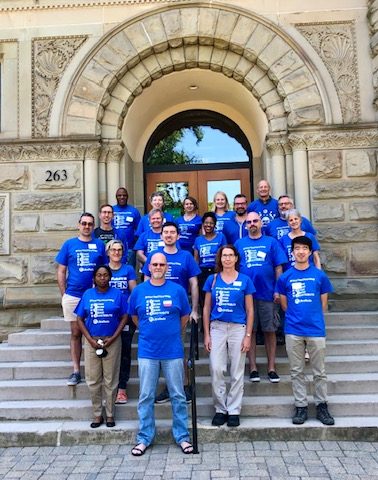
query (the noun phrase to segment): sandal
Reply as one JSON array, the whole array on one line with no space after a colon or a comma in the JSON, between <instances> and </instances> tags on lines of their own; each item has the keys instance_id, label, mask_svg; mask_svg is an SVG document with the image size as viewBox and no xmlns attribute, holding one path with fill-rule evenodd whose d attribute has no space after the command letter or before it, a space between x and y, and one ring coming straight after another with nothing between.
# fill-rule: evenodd
<instances>
[{"instance_id":1,"label":"sandal","mask_svg":"<svg viewBox=\"0 0 378 480\"><path fill-rule=\"evenodd\" d=\"M137 457L142 456L144 455L148 447L142 443L138 443L140 444L137 444L132 448L131 453L132 455ZM141 446L145 447L144 449L139 447Z\"/></svg>"},{"instance_id":2,"label":"sandal","mask_svg":"<svg viewBox=\"0 0 378 480\"><path fill-rule=\"evenodd\" d=\"M115 422L113 417L108 417L106 422L106 426L109 428L111 428L115 426Z\"/></svg>"},{"instance_id":3,"label":"sandal","mask_svg":"<svg viewBox=\"0 0 378 480\"><path fill-rule=\"evenodd\" d=\"M90 424L90 428L97 428L101 426L104 422L104 418L102 416L100 417L96 417L99 418L99 421L95 421Z\"/></svg>"},{"instance_id":4,"label":"sandal","mask_svg":"<svg viewBox=\"0 0 378 480\"><path fill-rule=\"evenodd\" d=\"M180 445L180 447L183 453L186 454L193 454L193 445L189 442L182 442Z\"/></svg>"}]
</instances>

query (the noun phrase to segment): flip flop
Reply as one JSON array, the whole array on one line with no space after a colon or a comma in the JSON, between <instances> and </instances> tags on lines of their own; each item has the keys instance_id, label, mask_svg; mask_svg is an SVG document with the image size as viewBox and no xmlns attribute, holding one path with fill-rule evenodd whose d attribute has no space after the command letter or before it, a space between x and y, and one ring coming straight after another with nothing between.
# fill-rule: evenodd
<instances>
[{"instance_id":1,"label":"flip flop","mask_svg":"<svg viewBox=\"0 0 378 480\"><path fill-rule=\"evenodd\" d=\"M138 444L137 444L131 449L131 453L132 455L137 457L142 456L144 455L148 447L141 443ZM139 449L139 445L142 445L146 447L144 449L140 448Z\"/></svg>"},{"instance_id":2,"label":"flip flop","mask_svg":"<svg viewBox=\"0 0 378 480\"><path fill-rule=\"evenodd\" d=\"M180 447L183 453L186 454L193 454L193 445L189 442L182 442L188 444L184 447L181 443L180 446Z\"/></svg>"}]
</instances>

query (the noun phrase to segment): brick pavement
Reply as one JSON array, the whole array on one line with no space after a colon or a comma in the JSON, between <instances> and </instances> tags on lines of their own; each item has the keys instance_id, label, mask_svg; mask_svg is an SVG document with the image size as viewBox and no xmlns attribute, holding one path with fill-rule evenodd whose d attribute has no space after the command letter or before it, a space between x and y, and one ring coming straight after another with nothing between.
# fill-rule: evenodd
<instances>
[{"instance_id":1,"label":"brick pavement","mask_svg":"<svg viewBox=\"0 0 378 480\"><path fill-rule=\"evenodd\" d=\"M171 445L157 445L149 449L143 457L138 458L132 457L130 453L131 445L101 445L46 447L16 447L0 449L0 479L47 480L132 480L136 479L151 480L179 479L198 480L226 479L231 480L241 479L288 480L314 479L319 480L378 480L378 442L306 441L275 442L258 441L254 442L224 443L220 444L210 443L200 445L200 455L183 455L177 446Z\"/></svg>"}]
</instances>

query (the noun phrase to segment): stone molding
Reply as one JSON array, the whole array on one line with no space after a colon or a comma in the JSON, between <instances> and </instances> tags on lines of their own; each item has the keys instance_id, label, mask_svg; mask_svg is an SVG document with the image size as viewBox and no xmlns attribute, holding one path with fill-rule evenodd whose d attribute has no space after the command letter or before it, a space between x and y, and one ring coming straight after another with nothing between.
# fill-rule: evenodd
<instances>
[{"instance_id":1,"label":"stone molding","mask_svg":"<svg viewBox=\"0 0 378 480\"><path fill-rule=\"evenodd\" d=\"M367 14L370 25L370 42L371 54L373 58L373 85L375 93L375 97L373 103L376 109L378 109L378 0L368 0L368 14Z\"/></svg>"},{"instance_id":2,"label":"stone molding","mask_svg":"<svg viewBox=\"0 0 378 480\"><path fill-rule=\"evenodd\" d=\"M19 144L11 143L0 143L0 162L8 163L15 162L22 162L39 161L43 159L51 161L62 160L62 159L72 161L82 160L92 153L93 150L97 151L101 148L101 144L97 141L93 142L83 143L76 143L24 143L20 142Z\"/></svg>"},{"instance_id":3,"label":"stone molding","mask_svg":"<svg viewBox=\"0 0 378 480\"><path fill-rule=\"evenodd\" d=\"M355 30L353 21L347 21L343 22L334 22L295 24L296 27L311 45L319 55L330 74L336 89L339 99L344 123L356 123L360 120L361 114L358 68Z\"/></svg>"},{"instance_id":4,"label":"stone molding","mask_svg":"<svg viewBox=\"0 0 378 480\"><path fill-rule=\"evenodd\" d=\"M0 196L0 255L9 255L10 251L10 202L9 193L1 193Z\"/></svg>"},{"instance_id":5,"label":"stone molding","mask_svg":"<svg viewBox=\"0 0 378 480\"><path fill-rule=\"evenodd\" d=\"M285 136L276 137L272 136L268 136L266 140L266 147L271 155L284 155L285 151L285 146L287 143L287 137Z\"/></svg>"},{"instance_id":6,"label":"stone molding","mask_svg":"<svg viewBox=\"0 0 378 480\"><path fill-rule=\"evenodd\" d=\"M79 132L84 135L100 135L104 139L120 139L125 116L134 99L156 79L172 72L188 68L200 68L219 72L240 82L257 98L268 119L270 132L286 131L288 126L323 125L325 120L322 96L313 75L313 69L291 38L276 25L256 14L218 4L206 5L199 3L182 3L176 7L164 7L124 23L107 33L90 52L73 82L64 107L62 133L65 137Z\"/></svg>"},{"instance_id":7,"label":"stone molding","mask_svg":"<svg viewBox=\"0 0 378 480\"><path fill-rule=\"evenodd\" d=\"M63 75L65 70L77 51L87 39L86 35L79 36L51 37L32 38L32 137L44 137L48 136L49 130L49 122L53 103L60 80Z\"/></svg>"}]
</instances>

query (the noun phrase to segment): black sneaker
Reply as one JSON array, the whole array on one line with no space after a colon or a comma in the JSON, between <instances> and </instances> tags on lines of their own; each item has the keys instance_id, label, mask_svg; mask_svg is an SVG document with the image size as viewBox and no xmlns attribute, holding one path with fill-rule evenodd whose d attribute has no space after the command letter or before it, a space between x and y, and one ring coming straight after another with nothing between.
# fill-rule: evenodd
<instances>
[{"instance_id":1,"label":"black sneaker","mask_svg":"<svg viewBox=\"0 0 378 480\"><path fill-rule=\"evenodd\" d=\"M252 370L254 371L250 372L249 380L254 383L256 382L260 382L260 378L259 374L257 370Z\"/></svg>"},{"instance_id":2,"label":"black sneaker","mask_svg":"<svg viewBox=\"0 0 378 480\"><path fill-rule=\"evenodd\" d=\"M227 421L228 419L228 415L220 412L217 412L214 416L212 420L212 425L215 426L220 426L224 425Z\"/></svg>"},{"instance_id":3,"label":"black sneaker","mask_svg":"<svg viewBox=\"0 0 378 480\"><path fill-rule=\"evenodd\" d=\"M157 395L155 399L155 403L160 404L168 402L170 399L169 393L167 387L165 387L162 392L158 395Z\"/></svg>"},{"instance_id":4,"label":"black sneaker","mask_svg":"<svg viewBox=\"0 0 378 480\"><path fill-rule=\"evenodd\" d=\"M186 398L186 403L190 404L192 401L192 391L191 386L187 385L185 387L184 385L184 390Z\"/></svg>"},{"instance_id":5,"label":"black sneaker","mask_svg":"<svg viewBox=\"0 0 378 480\"><path fill-rule=\"evenodd\" d=\"M327 403L324 402L319 404L316 407L316 417L319 421L325 425L334 425L335 422L333 417L329 414Z\"/></svg>"},{"instance_id":6,"label":"black sneaker","mask_svg":"<svg viewBox=\"0 0 378 480\"><path fill-rule=\"evenodd\" d=\"M239 415L229 415L228 418L227 422L227 426L232 427L238 427L240 424L240 420Z\"/></svg>"},{"instance_id":7,"label":"black sneaker","mask_svg":"<svg viewBox=\"0 0 378 480\"><path fill-rule=\"evenodd\" d=\"M67 385L70 386L75 386L81 382L81 376L79 372L75 372L73 373L72 373L67 381Z\"/></svg>"},{"instance_id":8,"label":"black sneaker","mask_svg":"<svg viewBox=\"0 0 378 480\"><path fill-rule=\"evenodd\" d=\"M292 423L295 424L299 425L300 424L304 424L308 417L308 408L307 406L305 407L296 407L296 411L295 414L292 419Z\"/></svg>"},{"instance_id":9,"label":"black sneaker","mask_svg":"<svg viewBox=\"0 0 378 480\"><path fill-rule=\"evenodd\" d=\"M278 374L274 371L273 370L268 372L268 377L271 383L278 383L280 382L280 378Z\"/></svg>"}]
</instances>

